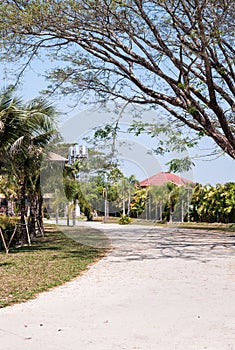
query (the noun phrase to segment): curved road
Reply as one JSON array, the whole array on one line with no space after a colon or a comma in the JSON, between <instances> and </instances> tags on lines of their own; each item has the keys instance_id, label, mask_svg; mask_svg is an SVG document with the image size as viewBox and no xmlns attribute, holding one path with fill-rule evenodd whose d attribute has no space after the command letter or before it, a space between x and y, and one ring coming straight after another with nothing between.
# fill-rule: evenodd
<instances>
[{"instance_id":1,"label":"curved road","mask_svg":"<svg viewBox=\"0 0 235 350\"><path fill-rule=\"evenodd\" d=\"M93 229L104 230L111 240L113 248L110 253L79 278L62 286L41 294L38 298L29 302L0 310L0 349L7 350L118 350L124 349L133 350L235 350L235 235L203 231L181 230L176 228L162 229L158 227L136 226L124 226L96 223L82 223Z\"/></svg>"}]
</instances>

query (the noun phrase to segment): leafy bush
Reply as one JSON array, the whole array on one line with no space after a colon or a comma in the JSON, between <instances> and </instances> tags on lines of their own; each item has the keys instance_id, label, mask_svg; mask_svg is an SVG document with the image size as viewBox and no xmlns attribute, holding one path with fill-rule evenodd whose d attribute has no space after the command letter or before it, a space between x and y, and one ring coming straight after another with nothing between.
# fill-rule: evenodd
<instances>
[{"instance_id":1,"label":"leafy bush","mask_svg":"<svg viewBox=\"0 0 235 350\"><path fill-rule=\"evenodd\" d=\"M19 221L19 218L15 217L0 216L0 227L3 233L6 243L8 243L13 232L15 228L16 223ZM17 233L14 238L13 243L18 240ZM1 237L0 239L1 241Z\"/></svg>"},{"instance_id":2,"label":"leafy bush","mask_svg":"<svg viewBox=\"0 0 235 350\"><path fill-rule=\"evenodd\" d=\"M118 223L122 225L129 224L131 222L131 218L127 215L121 215L120 220L119 218Z\"/></svg>"}]
</instances>

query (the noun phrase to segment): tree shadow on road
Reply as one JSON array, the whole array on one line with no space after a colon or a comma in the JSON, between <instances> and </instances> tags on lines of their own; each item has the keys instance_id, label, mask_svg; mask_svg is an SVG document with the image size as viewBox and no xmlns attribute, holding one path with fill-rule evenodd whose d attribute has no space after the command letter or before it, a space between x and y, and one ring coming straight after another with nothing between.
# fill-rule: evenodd
<instances>
[{"instance_id":1,"label":"tree shadow on road","mask_svg":"<svg viewBox=\"0 0 235 350\"><path fill-rule=\"evenodd\" d=\"M235 257L235 235L222 232L213 232L204 230L196 231L185 229L170 228L160 230L157 228L153 228L143 229L142 235L138 234L135 238L135 232L113 231L110 233L112 244L115 248L112 252L112 256L116 262L125 260L127 261L151 259L171 259L175 258L189 260L194 260L202 262L207 262L215 259L222 258Z\"/></svg>"}]
</instances>

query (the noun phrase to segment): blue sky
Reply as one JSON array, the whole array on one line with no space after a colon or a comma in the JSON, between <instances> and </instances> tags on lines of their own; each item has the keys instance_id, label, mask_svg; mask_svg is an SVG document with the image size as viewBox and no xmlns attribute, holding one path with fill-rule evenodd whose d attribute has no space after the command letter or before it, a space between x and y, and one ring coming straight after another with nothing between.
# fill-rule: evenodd
<instances>
[{"instance_id":1,"label":"blue sky","mask_svg":"<svg viewBox=\"0 0 235 350\"><path fill-rule=\"evenodd\" d=\"M226 155L214 160L203 158L195 160L195 167L188 173L182 174L183 176L191 179L196 182L204 184L210 183L213 185L217 183L235 182L235 160ZM33 64L32 69L27 71L23 78L22 83L17 93L26 101L38 96L40 90L46 87L46 82L42 75L43 72L47 66L47 62L38 61ZM61 120L62 125L64 121L74 118L77 120L83 120L87 113L86 111L89 106L79 105L74 108L74 102L72 99L60 97L54 101L56 107L60 110L61 114L60 120ZM128 175L135 173L137 178L141 180L146 177L150 176L159 171L167 171L167 167L165 164L170 158L156 158L156 167L152 167L152 174L150 169L146 172L140 161L139 162L135 160L124 161L124 172ZM0 71L1 85L0 87L3 88L14 81L8 72L12 66L5 64L7 65L1 67ZM206 149L210 149L213 147L213 143L209 139L205 139L200 144L198 149L191 150L189 154L201 153L204 149L203 153L207 153ZM142 147L151 148L151 144L148 144L148 140L144 146L142 141L135 140L138 144L142 143Z\"/></svg>"},{"instance_id":2,"label":"blue sky","mask_svg":"<svg viewBox=\"0 0 235 350\"><path fill-rule=\"evenodd\" d=\"M166 163L173 158L181 155L171 153L167 156L162 157L151 154L151 150L156 146L156 140L145 135L135 137L128 134L120 134L120 145L116 144L120 155L119 158L124 165L123 170L126 176L132 175L132 173L136 175L137 179L141 180L162 171L167 171ZM219 159L213 160L204 157L194 160L195 164L191 171L181 174L184 177L196 182L204 184L210 183L213 184L235 181L235 161L227 156L221 156ZM111 119L108 112L100 112L84 109L84 110L74 114L64 125L63 131L66 128L65 137L71 142L83 143L83 138L92 135L92 130L95 126L104 124ZM208 138L202 140L197 148L192 149L187 152L191 155L200 154L208 154L213 147L213 142ZM129 113L126 119L124 114L120 127L123 131L129 120ZM144 121L149 119L146 112ZM103 149L106 147L102 145Z\"/></svg>"}]
</instances>

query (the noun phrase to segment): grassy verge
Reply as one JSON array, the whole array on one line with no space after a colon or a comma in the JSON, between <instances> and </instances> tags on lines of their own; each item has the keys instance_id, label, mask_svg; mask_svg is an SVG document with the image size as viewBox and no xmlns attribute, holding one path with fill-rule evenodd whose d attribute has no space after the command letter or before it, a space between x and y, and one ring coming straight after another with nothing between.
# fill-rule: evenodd
<instances>
[{"instance_id":1,"label":"grassy verge","mask_svg":"<svg viewBox=\"0 0 235 350\"><path fill-rule=\"evenodd\" d=\"M180 228L197 229L216 230L228 232L235 232L235 224L229 223L230 224L218 223L206 223L188 222L190 223L184 222L186 223L180 223L179 226Z\"/></svg>"},{"instance_id":2,"label":"grassy verge","mask_svg":"<svg viewBox=\"0 0 235 350\"><path fill-rule=\"evenodd\" d=\"M163 227L174 227L188 229L210 230L229 232L235 232L235 223L230 223L226 224L222 223L215 223L195 222L188 222L180 223L182 222L164 223L164 224L157 221L152 220L148 220L136 219L131 223L135 224L144 225L151 225Z\"/></svg>"},{"instance_id":3,"label":"grassy verge","mask_svg":"<svg viewBox=\"0 0 235 350\"><path fill-rule=\"evenodd\" d=\"M131 221L130 225L133 225L138 224L136 225L151 226L168 227L173 227L189 229L210 230L229 232L235 232L235 223L230 223L226 224L222 223L217 223L195 222L186 222L182 223L180 222L167 223L163 223L153 220L147 220L141 219L137 218L139 219L131 219ZM110 217L107 221L107 224L112 223L118 223L119 218L114 218Z\"/></svg>"},{"instance_id":4,"label":"grassy verge","mask_svg":"<svg viewBox=\"0 0 235 350\"><path fill-rule=\"evenodd\" d=\"M109 247L108 239L99 230L95 234L97 241L102 240L102 247L90 246L79 243L82 230L81 227L77 235L74 229L71 239L69 232L63 233L58 231L52 226L47 228L46 233L44 237L40 237L33 241L32 246L15 249L11 250L9 256L2 252L0 254L0 273L1 277L0 292L0 307L4 307L16 303L25 301L34 297L40 292L59 285L76 277L83 271L87 269L89 265L93 263L103 256Z\"/></svg>"}]
</instances>

